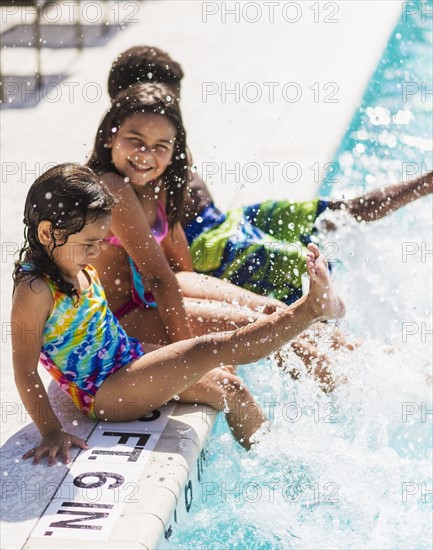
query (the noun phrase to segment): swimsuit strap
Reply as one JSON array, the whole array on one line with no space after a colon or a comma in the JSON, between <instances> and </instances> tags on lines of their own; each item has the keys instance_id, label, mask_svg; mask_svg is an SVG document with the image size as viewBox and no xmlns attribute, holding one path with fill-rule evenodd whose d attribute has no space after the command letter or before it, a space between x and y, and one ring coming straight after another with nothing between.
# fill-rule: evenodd
<instances>
[{"instance_id":1,"label":"swimsuit strap","mask_svg":"<svg viewBox=\"0 0 433 550\"><path fill-rule=\"evenodd\" d=\"M155 240L159 243L165 238L168 232L168 222L164 206L162 202L158 199L157 210L157 217L155 225L152 229L153 237L154 235Z\"/></svg>"},{"instance_id":2,"label":"swimsuit strap","mask_svg":"<svg viewBox=\"0 0 433 550\"><path fill-rule=\"evenodd\" d=\"M165 238L168 232L168 222L164 206L162 202L159 199L157 205L157 210L156 223L151 229L154 239L159 243ZM103 241L118 247L122 247L122 243L118 237L114 235L103 238Z\"/></svg>"},{"instance_id":3,"label":"swimsuit strap","mask_svg":"<svg viewBox=\"0 0 433 550\"><path fill-rule=\"evenodd\" d=\"M122 247L121 241L119 240L117 236L113 235L108 237L103 238L103 241L113 245L115 246Z\"/></svg>"}]
</instances>

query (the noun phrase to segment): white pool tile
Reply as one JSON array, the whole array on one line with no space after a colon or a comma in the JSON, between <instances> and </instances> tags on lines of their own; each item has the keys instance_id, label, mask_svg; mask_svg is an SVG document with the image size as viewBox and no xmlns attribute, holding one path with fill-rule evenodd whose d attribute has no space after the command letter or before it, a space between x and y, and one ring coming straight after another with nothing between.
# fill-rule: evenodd
<instances>
[{"instance_id":1,"label":"white pool tile","mask_svg":"<svg viewBox=\"0 0 433 550\"><path fill-rule=\"evenodd\" d=\"M194 441L201 450L208 435L211 424L211 420L214 416L213 412L209 414L210 409L204 408L202 410L198 409L188 410L188 405L184 404L178 407L170 417L164 432L164 436L171 437L180 437Z\"/></svg>"},{"instance_id":2,"label":"white pool tile","mask_svg":"<svg viewBox=\"0 0 433 550\"><path fill-rule=\"evenodd\" d=\"M196 443L192 440L174 436L162 436L156 444L154 451L158 453L162 453L166 454L167 458L184 466L190 471L194 469L197 457L200 449Z\"/></svg>"},{"instance_id":3,"label":"white pool tile","mask_svg":"<svg viewBox=\"0 0 433 550\"><path fill-rule=\"evenodd\" d=\"M146 464L140 478L140 483L157 487L164 487L169 489L175 494L176 498L180 493L188 479L189 473L185 466L174 461L169 461L164 458L166 456L162 453L152 454L152 457Z\"/></svg>"},{"instance_id":4,"label":"white pool tile","mask_svg":"<svg viewBox=\"0 0 433 550\"><path fill-rule=\"evenodd\" d=\"M139 548L153 550L160 547L159 541L164 537L164 531L165 527L160 518L153 514L139 512L141 513L133 513L122 516L116 526L109 542L114 548L121 548L122 550ZM110 546L105 547L110 549ZM121 546L114 546L118 544Z\"/></svg>"},{"instance_id":5,"label":"white pool tile","mask_svg":"<svg viewBox=\"0 0 433 550\"><path fill-rule=\"evenodd\" d=\"M125 502L122 514L123 518L132 515L147 513L157 516L163 523L164 527L168 525L172 512L176 506L177 500L175 494L169 489L165 487L149 486L138 484L138 489L135 495L129 501Z\"/></svg>"}]
</instances>

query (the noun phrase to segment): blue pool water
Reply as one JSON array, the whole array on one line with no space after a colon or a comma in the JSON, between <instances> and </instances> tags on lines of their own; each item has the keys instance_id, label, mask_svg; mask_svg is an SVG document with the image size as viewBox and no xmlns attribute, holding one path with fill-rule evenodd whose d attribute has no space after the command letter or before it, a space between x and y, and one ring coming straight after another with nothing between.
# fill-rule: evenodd
<instances>
[{"instance_id":1,"label":"blue pool water","mask_svg":"<svg viewBox=\"0 0 433 550\"><path fill-rule=\"evenodd\" d=\"M330 351L327 337L317 343L331 355L335 372L348 380L333 393L325 396L308 376L296 383L278 369L272 359L239 370L270 419L270 429L257 434L257 442L249 454L236 446L223 419L219 417L207 445L208 463L198 500L189 520L170 540L171 548L254 549L322 549L326 548L413 549L432 548L432 467L432 371L431 362L432 340L432 261L432 204L430 196L379 222L365 226L342 218L338 232L322 235L322 245L335 265L334 276L339 290L346 300L348 314L340 327L349 338L358 337L364 342L354 351ZM433 2L429 1L414 15L399 21L333 161L338 170L333 179L325 178L320 194L348 198L368 189L414 177L432 168L432 99L422 89L432 89L432 19ZM286 363L303 369L292 352L285 350Z\"/></svg>"}]
</instances>

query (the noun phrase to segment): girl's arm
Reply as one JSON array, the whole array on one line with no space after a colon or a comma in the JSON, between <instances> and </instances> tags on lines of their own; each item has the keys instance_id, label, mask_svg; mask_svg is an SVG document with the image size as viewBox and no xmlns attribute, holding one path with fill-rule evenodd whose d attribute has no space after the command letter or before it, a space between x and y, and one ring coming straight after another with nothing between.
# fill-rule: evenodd
<instances>
[{"instance_id":1,"label":"girl's arm","mask_svg":"<svg viewBox=\"0 0 433 550\"><path fill-rule=\"evenodd\" d=\"M180 223L177 223L173 229L173 231L170 230L165 238L161 243L165 256L174 272L185 271L190 272L194 272L193 264L187 240L183 229Z\"/></svg>"},{"instance_id":2,"label":"girl's arm","mask_svg":"<svg viewBox=\"0 0 433 550\"><path fill-rule=\"evenodd\" d=\"M149 285L149 290L154 294L157 304L158 312L172 342L193 337L184 306L181 289L160 245L156 242L152 235L151 228L133 188L118 175L110 173L102 175L102 180L119 200L119 202L112 212L112 223L111 230L120 240L126 252L134 261Z\"/></svg>"},{"instance_id":3,"label":"girl's arm","mask_svg":"<svg viewBox=\"0 0 433 550\"><path fill-rule=\"evenodd\" d=\"M37 371L44 327L52 306L52 297L48 286L41 280L36 280L31 283L24 281L18 284L14 294L11 319L12 327L13 362L15 381L20 396L25 407L41 434L42 438L41 443L36 447L24 454L23 458L33 457L33 463L37 465L44 456L48 454L48 465L54 464L55 458L60 452L63 456L64 462L68 463L70 459L70 448L75 445L84 449L88 446L82 439L63 432L62 427L51 406L42 381Z\"/></svg>"}]
</instances>

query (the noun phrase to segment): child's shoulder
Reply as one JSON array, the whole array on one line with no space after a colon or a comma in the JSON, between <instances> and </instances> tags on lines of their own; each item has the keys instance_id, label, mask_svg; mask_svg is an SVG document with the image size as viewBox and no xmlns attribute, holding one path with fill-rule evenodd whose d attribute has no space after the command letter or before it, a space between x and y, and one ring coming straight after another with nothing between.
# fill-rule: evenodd
<instances>
[{"instance_id":1,"label":"child's shoulder","mask_svg":"<svg viewBox=\"0 0 433 550\"><path fill-rule=\"evenodd\" d=\"M36 305L42 308L45 304L49 309L53 302L52 292L47 282L43 278L39 277L34 278L34 277L27 276L20 280L16 285L14 291L13 300L14 304L19 302L28 304L29 306Z\"/></svg>"},{"instance_id":2,"label":"child's shoulder","mask_svg":"<svg viewBox=\"0 0 433 550\"><path fill-rule=\"evenodd\" d=\"M53 297L50 289L47 283L41 278L34 278L32 281L30 277L25 277L17 283L15 287L12 301L11 318L12 324L16 324L19 326L28 326L35 330L41 331L47 320L50 316L54 303Z\"/></svg>"},{"instance_id":3,"label":"child's shoulder","mask_svg":"<svg viewBox=\"0 0 433 550\"><path fill-rule=\"evenodd\" d=\"M99 175L99 178L102 183L106 185L111 192L118 192L125 189L127 183L123 177L119 174L114 172L104 172Z\"/></svg>"}]
</instances>

